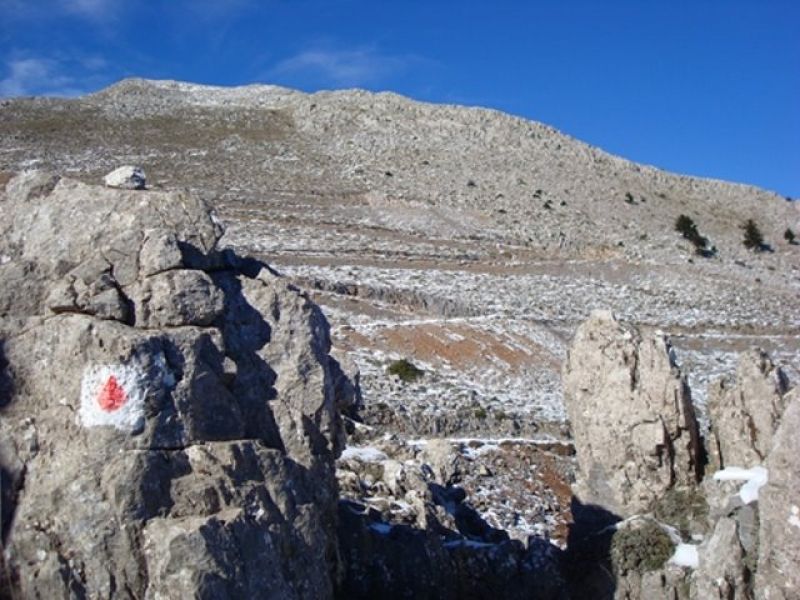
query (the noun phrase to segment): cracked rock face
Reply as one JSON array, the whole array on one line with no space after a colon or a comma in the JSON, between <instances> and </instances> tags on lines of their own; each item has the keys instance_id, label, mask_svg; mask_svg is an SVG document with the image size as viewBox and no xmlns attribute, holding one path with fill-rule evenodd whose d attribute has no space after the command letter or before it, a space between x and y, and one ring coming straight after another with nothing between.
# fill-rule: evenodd
<instances>
[{"instance_id":1,"label":"cracked rock face","mask_svg":"<svg viewBox=\"0 0 800 600\"><path fill-rule=\"evenodd\" d=\"M583 501L599 504L621 516L646 511L653 502L674 486L690 486L697 482L700 468L698 459L699 443L697 424L687 386L672 358L669 343L662 335L643 333L616 320L609 311L596 311L578 328L568 355L563 374L566 407L571 424L579 466L578 489Z\"/></svg>"},{"instance_id":2,"label":"cracked rock face","mask_svg":"<svg viewBox=\"0 0 800 600\"><path fill-rule=\"evenodd\" d=\"M712 428L710 455L721 467L732 466L748 467L763 463L771 449L773 438L785 406L785 396L787 389L787 380L780 367L775 366L764 351L754 349L741 355L737 369L735 382L729 378L722 378L712 386L709 401Z\"/></svg>"},{"instance_id":3,"label":"cracked rock face","mask_svg":"<svg viewBox=\"0 0 800 600\"><path fill-rule=\"evenodd\" d=\"M0 195L4 218L0 252L10 258L0 268L0 460L5 585L21 597L186 598L328 598L334 589L336 500L334 461L344 441L337 408L348 402L342 371L329 354L328 324L315 304L259 263L215 250L221 232L203 203L184 193L131 192L85 185L39 173L25 173L10 180Z\"/></svg>"},{"instance_id":4,"label":"cracked rock face","mask_svg":"<svg viewBox=\"0 0 800 600\"><path fill-rule=\"evenodd\" d=\"M759 495L759 514L760 518L758 571L756 577L756 597L761 598L784 600L797 597L800 592L800 571L797 567L800 562L800 464L797 459L800 454L800 393L795 389L787 395L787 406L773 440L772 449L766 462L770 479Z\"/></svg>"}]
</instances>

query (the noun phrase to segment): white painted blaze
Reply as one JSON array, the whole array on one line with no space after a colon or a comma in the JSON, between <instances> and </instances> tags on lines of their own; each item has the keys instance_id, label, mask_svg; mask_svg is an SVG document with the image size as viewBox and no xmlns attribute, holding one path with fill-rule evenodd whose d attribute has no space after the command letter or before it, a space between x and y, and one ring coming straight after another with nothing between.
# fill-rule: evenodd
<instances>
[{"instance_id":1,"label":"white painted blaze","mask_svg":"<svg viewBox=\"0 0 800 600\"><path fill-rule=\"evenodd\" d=\"M113 426L122 431L133 432L140 431L144 423L144 404L148 386L146 372L134 365L91 365L86 367L82 378L78 416L80 424L86 427L105 426Z\"/></svg>"}]
</instances>

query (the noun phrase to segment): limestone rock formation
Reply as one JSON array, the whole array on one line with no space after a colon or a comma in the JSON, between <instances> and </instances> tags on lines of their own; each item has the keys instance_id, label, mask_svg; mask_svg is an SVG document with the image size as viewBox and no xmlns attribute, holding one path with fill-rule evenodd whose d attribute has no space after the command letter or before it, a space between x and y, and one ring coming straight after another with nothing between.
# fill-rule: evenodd
<instances>
[{"instance_id":1,"label":"limestone rock formation","mask_svg":"<svg viewBox=\"0 0 800 600\"><path fill-rule=\"evenodd\" d=\"M146 183L146 177L142 168L135 166L122 166L107 174L104 178L104 182L106 186L114 188L137 190L145 189Z\"/></svg>"},{"instance_id":2,"label":"limestone rock formation","mask_svg":"<svg viewBox=\"0 0 800 600\"><path fill-rule=\"evenodd\" d=\"M800 549L793 539L791 518L800 479L795 463L797 448L791 446L794 440L797 423L791 424L797 417L784 409L791 401L792 393L787 393L787 380L781 368L776 366L763 350L753 349L740 356L735 380L723 379L715 383L711 396L710 466L714 471L721 467L747 467L766 465L768 477L767 484L745 505L740 491L742 481L716 481L709 478L702 483L708 503L711 531L699 547L700 563L692 578L692 599L719 599L787 598L797 594L798 582L791 580L792 565L800 559ZM778 431L784 432L782 440L778 441Z\"/></svg>"},{"instance_id":3,"label":"limestone rock formation","mask_svg":"<svg viewBox=\"0 0 800 600\"><path fill-rule=\"evenodd\" d=\"M709 411L711 419L710 456L718 467L734 466L749 467L762 463L771 449L773 436L785 406L784 394L787 390L787 380L782 370L773 364L764 351L754 349L740 356L735 379L723 378L713 384L709 398Z\"/></svg>"},{"instance_id":4,"label":"limestone rock formation","mask_svg":"<svg viewBox=\"0 0 800 600\"><path fill-rule=\"evenodd\" d=\"M752 580L755 563L755 549L751 548L749 554L742 544L742 538L746 537L741 517L747 515L751 521L756 512L751 508L746 508L743 515L736 510L718 519L712 532L699 548L699 565L693 574L691 585L691 597L696 600L752 600ZM751 562L746 564L745 556L749 556Z\"/></svg>"},{"instance_id":5,"label":"limestone rock formation","mask_svg":"<svg viewBox=\"0 0 800 600\"><path fill-rule=\"evenodd\" d=\"M577 330L565 364L563 375L566 405L575 442L580 474L579 489L584 501L600 504L605 508L623 516L647 510L653 502L674 486L690 486L696 483L700 474L698 428L687 386L672 358L669 342L659 334L644 334L633 327L619 322L609 311L596 311Z\"/></svg>"},{"instance_id":6,"label":"limestone rock formation","mask_svg":"<svg viewBox=\"0 0 800 600\"><path fill-rule=\"evenodd\" d=\"M761 491L759 498L759 513L760 517L758 567L756 578L756 598L787 600L798 597L800 593L800 515L800 465L797 460L800 455L800 394L796 388L787 398L788 403L773 441L772 449L766 462L769 473L769 481Z\"/></svg>"},{"instance_id":7,"label":"limestone rock formation","mask_svg":"<svg viewBox=\"0 0 800 600\"><path fill-rule=\"evenodd\" d=\"M221 231L204 203L185 193L134 192L90 186L40 173L23 173L11 179L0 193L0 253L6 258L0 268L0 462L5 585L15 597L189 598L331 598L336 570L336 488L333 463L344 441L336 404L348 401L344 374L329 354L328 324L313 302L261 264L216 248Z\"/></svg>"}]
</instances>

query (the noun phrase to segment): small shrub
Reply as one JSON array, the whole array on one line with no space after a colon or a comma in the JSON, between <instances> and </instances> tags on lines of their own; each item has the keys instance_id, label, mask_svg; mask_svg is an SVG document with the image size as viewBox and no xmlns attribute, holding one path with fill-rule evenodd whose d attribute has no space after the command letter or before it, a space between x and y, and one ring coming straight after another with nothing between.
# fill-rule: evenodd
<instances>
[{"instance_id":1,"label":"small shrub","mask_svg":"<svg viewBox=\"0 0 800 600\"><path fill-rule=\"evenodd\" d=\"M543 205L544 209L549 210L553 209L552 208L552 202L551 200L547 200Z\"/></svg>"},{"instance_id":2,"label":"small shrub","mask_svg":"<svg viewBox=\"0 0 800 600\"><path fill-rule=\"evenodd\" d=\"M482 420L487 418L487 412L485 408L481 407L474 409L473 416L476 418Z\"/></svg>"},{"instance_id":3,"label":"small shrub","mask_svg":"<svg viewBox=\"0 0 800 600\"><path fill-rule=\"evenodd\" d=\"M784 238L788 243L793 245L797 244L797 240L796 235L791 228L787 228L784 233Z\"/></svg>"},{"instance_id":4,"label":"small shrub","mask_svg":"<svg viewBox=\"0 0 800 600\"><path fill-rule=\"evenodd\" d=\"M493 415L495 420L498 421L504 421L510 418L508 414L503 410L501 409L497 409L499 410L494 411Z\"/></svg>"},{"instance_id":5,"label":"small shrub","mask_svg":"<svg viewBox=\"0 0 800 600\"><path fill-rule=\"evenodd\" d=\"M617 531L612 538L611 547L611 557L615 572L620 576L632 571L641 573L660 569L672 555L674 551L674 546L669 536L658 523L652 520L648 520L641 523L635 523Z\"/></svg>"},{"instance_id":6,"label":"small shrub","mask_svg":"<svg viewBox=\"0 0 800 600\"><path fill-rule=\"evenodd\" d=\"M636 204L634 197L629 191L625 195L625 202L629 204L634 205Z\"/></svg>"},{"instance_id":7,"label":"small shrub","mask_svg":"<svg viewBox=\"0 0 800 600\"><path fill-rule=\"evenodd\" d=\"M763 235L753 219L748 219L743 225L744 236L743 243L746 248L756 251L763 251L767 247L764 241Z\"/></svg>"},{"instance_id":8,"label":"small shrub","mask_svg":"<svg viewBox=\"0 0 800 600\"><path fill-rule=\"evenodd\" d=\"M388 366L387 370L389 374L397 376L402 381L406 383L415 381L424 375L424 371L415 366L415 365L406 359L402 359L393 362Z\"/></svg>"},{"instance_id":9,"label":"small shrub","mask_svg":"<svg viewBox=\"0 0 800 600\"><path fill-rule=\"evenodd\" d=\"M470 179L467 183L467 187L473 188L477 187L477 185L475 181Z\"/></svg>"},{"instance_id":10,"label":"small shrub","mask_svg":"<svg viewBox=\"0 0 800 600\"><path fill-rule=\"evenodd\" d=\"M683 235L683 237L687 239L692 239L700 235L692 218L682 213L676 220L675 225L675 230Z\"/></svg>"},{"instance_id":11,"label":"small shrub","mask_svg":"<svg viewBox=\"0 0 800 600\"><path fill-rule=\"evenodd\" d=\"M681 234L686 239L692 243L695 248L695 253L700 256L709 257L714 255L716 251L714 247L709 248L709 239L700 234L694 221L685 214L681 214L676 220L675 225L675 230Z\"/></svg>"},{"instance_id":12,"label":"small shrub","mask_svg":"<svg viewBox=\"0 0 800 600\"><path fill-rule=\"evenodd\" d=\"M694 533L704 533L707 528L707 519L709 508L705 496L695 489L684 489L672 488L651 505L651 510L657 519L678 529L685 538Z\"/></svg>"}]
</instances>

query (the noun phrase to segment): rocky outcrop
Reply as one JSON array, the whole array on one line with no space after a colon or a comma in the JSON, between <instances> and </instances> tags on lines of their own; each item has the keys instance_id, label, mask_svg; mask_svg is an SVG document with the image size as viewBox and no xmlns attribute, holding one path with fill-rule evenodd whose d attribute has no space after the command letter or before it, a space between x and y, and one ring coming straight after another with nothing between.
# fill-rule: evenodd
<instances>
[{"instance_id":1,"label":"rocky outcrop","mask_svg":"<svg viewBox=\"0 0 800 600\"><path fill-rule=\"evenodd\" d=\"M726 377L714 383L710 396L709 409L711 420L709 440L710 471L732 466L745 472L750 467L766 465L767 486L744 495L739 491L742 481L725 482L708 479L703 484L709 506L710 533L698 548L700 561L692 580L692 599L743 599L792 597L792 583L787 584L778 573L784 572L785 566L800 561L800 551L792 545L792 534L787 535L786 519L791 518L792 499L798 491L798 478L794 463L790 439L777 443L776 431L785 427L795 428L781 419L788 401L786 376L762 350L754 349L740 355L735 379ZM756 589L756 581L761 581L762 590ZM789 597L782 594L789 590Z\"/></svg>"},{"instance_id":2,"label":"rocky outcrop","mask_svg":"<svg viewBox=\"0 0 800 600\"><path fill-rule=\"evenodd\" d=\"M760 526L759 531L758 568L756 579L756 598L786 600L797 597L800 592L800 571L797 567L800 562L800 466L797 461L800 454L800 393L796 389L787 396L787 406L773 440L772 449L766 462L770 479L759 495Z\"/></svg>"},{"instance_id":3,"label":"rocky outcrop","mask_svg":"<svg viewBox=\"0 0 800 600\"><path fill-rule=\"evenodd\" d=\"M708 598L733 599L787 598L796 596L800 583L793 575L800 553L792 527L793 506L800 488L800 473L795 466L797 449L795 442L798 412L790 410L795 392L787 393L787 378L763 351L755 349L741 355L735 381L723 380L715 384L711 406L711 465L716 469L722 466L727 469L702 483L709 506L710 533L698 548L699 566L692 577L692 598L699 600ZM743 483L759 474L759 481Z\"/></svg>"},{"instance_id":4,"label":"rocky outcrop","mask_svg":"<svg viewBox=\"0 0 800 600\"><path fill-rule=\"evenodd\" d=\"M193 598L324 598L332 596L337 565L335 460L344 437L336 407L355 395L329 352L328 323L315 305L262 264L216 249L221 232L204 203L185 193L134 192L95 187L37 172L11 178L0 198L3 213L0 274L0 463L5 584L14 597Z\"/></svg>"},{"instance_id":5,"label":"rocky outcrop","mask_svg":"<svg viewBox=\"0 0 800 600\"><path fill-rule=\"evenodd\" d=\"M578 491L584 501L595 503L622 516L644 511L674 486L692 486L698 481L701 471L698 429L688 388L672 358L669 342L662 335L642 333L635 328L617 321L610 312L596 311L576 332L563 372L566 407L569 415L579 466Z\"/></svg>"},{"instance_id":6,"label":"rocky outcrop","mask_svg":"<svg viewBox=\"0 0 800 600\"><path fill-rule=\"evenodd\" d=\"M752 600L752 582L754 562L754 554L748 554L742 544L745 531L741 526L742 516L735 511L717 519L713 531L699 548L699 564L691 580L691 598L698 600ZM751 519L758 513L749 507L744 514ZM748 567L745 560L748 555L751 561Z\"/></svg>"},{"instance_id":7,"label":"rocky outcrop","mask_svg":"<svg viewBox=\"0 0 800 600\"><path fill-rule=\"evenodd\" d=\"M773 436L785 407L784 395L787 390L787 380L782 370L774 364L762 350L754 349L740 356L735 379L725 378L718 380L711 388L708 407L711 419L710 446L709 454L716 467L734 466L749 467L763 462L771 449Z\"/></svg>"}]
</instances>

